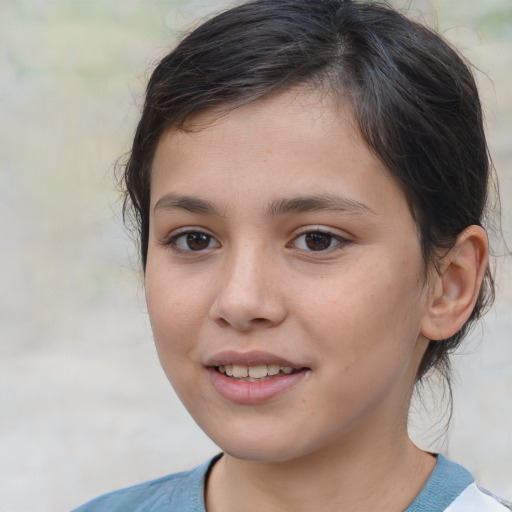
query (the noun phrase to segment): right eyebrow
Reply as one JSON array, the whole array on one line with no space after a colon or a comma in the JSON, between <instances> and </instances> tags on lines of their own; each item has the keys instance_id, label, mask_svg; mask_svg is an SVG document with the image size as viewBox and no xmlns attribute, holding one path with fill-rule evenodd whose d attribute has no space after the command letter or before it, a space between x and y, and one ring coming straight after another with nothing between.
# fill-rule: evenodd
<instances>
[{"instance_id":1,"label":"right eyebrow","mask_svg":"<svg viewBox=\"0 0 512 512\"><path fill-rule=\"evenodd\" d=\"M179 209L198 214L209 214L221 217L222 215L213 203L209 201L186 195L178 195L170 193L163 196L157 201L154 207L154 212L160 210Z\"/></svg>"}]
</instances>

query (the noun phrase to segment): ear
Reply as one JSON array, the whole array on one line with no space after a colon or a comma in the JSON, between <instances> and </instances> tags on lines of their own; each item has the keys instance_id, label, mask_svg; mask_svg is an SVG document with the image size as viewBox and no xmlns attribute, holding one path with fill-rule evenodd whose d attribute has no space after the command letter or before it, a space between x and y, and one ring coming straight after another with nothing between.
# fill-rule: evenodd
<instances>
[{"instance_id":1,"label":"ear","mask_svg":"<svg viewBox=\"0 0 512 512\"><path fill-rule=\"evenodd\" d=\"M430 294L428 298L427 307L421 326L421 333L430 340L443 340L452 336L462 328L472 312L478 297L483 278L488 262L488 240L486 232L480 226L472 225L461 232L454 247L441 260L439 266L439 273L435 273L430 281Z\"/></svg>"}]
</instances>

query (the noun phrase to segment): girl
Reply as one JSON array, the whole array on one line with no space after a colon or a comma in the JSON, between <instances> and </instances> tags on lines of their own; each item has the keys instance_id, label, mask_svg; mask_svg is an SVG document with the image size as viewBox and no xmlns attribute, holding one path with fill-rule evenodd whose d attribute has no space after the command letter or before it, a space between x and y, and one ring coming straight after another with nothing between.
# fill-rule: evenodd
<instances>
[{"instance_id":1,"label":"girl","mask_svg":"<svg viewBox=\"0 0 512 512\"><path fill-rule=\"evenodd\" d=\"M148 308L160 361L173 387L195 420L224 452L198 468L102 496L77 511L355 511L506 511L508 506L476 486L467 470L441 456L419 450L407 435L408 410L414 386L435 369L448 374L450 352L457 347L492 295L487 236L483 228L490 168L478 95L471 73L458 55L437 35L380 3L341 0L255 0L220 14L193 31L156 68L148 85L145 105L125 172L126 208L134 214L138 226Z\"/></svg>"}]
</instances>

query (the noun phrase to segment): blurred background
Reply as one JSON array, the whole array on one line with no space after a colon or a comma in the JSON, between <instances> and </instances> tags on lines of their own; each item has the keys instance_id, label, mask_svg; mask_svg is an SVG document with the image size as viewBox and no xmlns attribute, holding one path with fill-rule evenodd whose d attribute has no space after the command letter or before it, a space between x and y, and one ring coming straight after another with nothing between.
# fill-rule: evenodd
<instances>
[{"instance_id":1,"label":"blurred background","mask_svg":"<svg viewBox=\"0 0 512 512\"><path fill-rule=\"evenodd\" d=\"M101 493L193 466L218 451L189 418L164 377L154 351L134 244L122 225L120 197L115 190L114 169L116 160L128 150L142 102L142 90L154 63L166 53L180 34L194 26L197 20L227 4L219 0L1 0L0 5L0 512L66 511ZM417 404L410 425L415 437L423 447L442 451L469 468L481 484L511 500L512 496L512 275L510 258L498 257L499 281L497 305L455 359L455 407L451 430L443 435L443 417L435 401L426 400L430 414ZM475 64L486 113L490 146L501 181L504 237L512 239L512 0L489 0L471 3L464 0L396 0L394 4L441 31Z\"/></svg>"}]
</instances>

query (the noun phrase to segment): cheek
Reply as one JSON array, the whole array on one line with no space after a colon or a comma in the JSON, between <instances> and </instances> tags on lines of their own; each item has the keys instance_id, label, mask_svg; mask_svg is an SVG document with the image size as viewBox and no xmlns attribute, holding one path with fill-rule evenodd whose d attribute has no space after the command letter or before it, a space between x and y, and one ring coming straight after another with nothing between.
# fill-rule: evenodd
<instances>
[{"instance_id":1,"label":"cheek","mask_svg":"<svg viewBox=\"0 0 512 512\"><path fill-rule=\"evenodd\" d=\"M195 361L194 352L202 319L205 314L203 304L197 299L201 297L200 291L191 286L182 286L172 275L156 272L148 265L146 272L146 297L151 326L158 356L162 367L169 381L186 406L192 390L199 390L201 365L190 365L191 361ZM197 392L193 392L197 399Z\"/></svg>"},{"instance_id":2,"label":"cheek","mask_svg":"<svg viewBox=\"0 0 512 512\"><path fill-rule=\"evenodd\" d=\"M311 331L311 338L316 340L322 347L322 358L327 361L335 357L342 361L343 368L347 369L358 364L362 361L373 361L376 365L382 357L408 357L417 340L423 308L423 289L416 272L409 270L419 267L413 262L406 262L381 253L378 258L370 258L366 261L361 260L348 271L318 279L310 289L312 293L304 294L304 285L301 297L299 317L303 323L304 329Z\"/></svg>"},{"instance_id":3,"label":"cheek","mask_svg":"<svg viewBox=\"0 0 512 512\"><path fill-rule=\"evenodd\" d=\"M203 320L208 314L208 299L203 284L190 279L185 283L175 273L168 271L162 266L148 258L145 281L147 306L156 346L163 365L167 360L175 361L186 358L195 345L190 342L196 338Z\"/></svg>"},{"instance_id":4,"label":"cheek","mask_svg":"<svg viewBox=\"0 0 512 512\"><path fill-rule=\"evenodd\" d=\"M336 287L327 287L317 294L309 315L309 325L303 324L303 328L309 331L309 339L313 340L318 356L319 377L325 384L321 398L328 404L339 403L339 414L343 416L348 411L361 411L374 409L389 396L395 395L392 390L403 389L399 398L405 400L409 389L413 384L416 370L415 355L419 333L421 302L421 286L413 279L407 277L399 278L388 264L385 270L376 265L373 271L362 274L355 272L339 281ZM333 410L330 405L325 410Z\"/></svg>"}]
</instances>

